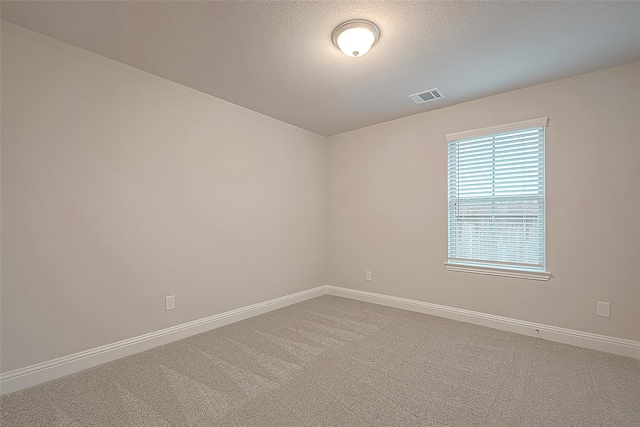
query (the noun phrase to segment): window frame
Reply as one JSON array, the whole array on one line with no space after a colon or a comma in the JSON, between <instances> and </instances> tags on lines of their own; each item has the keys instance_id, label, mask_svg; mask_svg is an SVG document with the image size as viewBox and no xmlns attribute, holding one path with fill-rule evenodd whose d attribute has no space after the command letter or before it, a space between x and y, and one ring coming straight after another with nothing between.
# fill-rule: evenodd
<instances>
[{"instance_id":1,"label":"window frame","mask_svg":"<svg viewBox=\"0 0 640 427\"><path fill-rule=\"evenodd\" d=\"M507 265L500 266L478 263L471 260L458 260L452 261L449 257L449 249L447 249L447 260L444 264L447 271L453 271L507 277L544 281L548 281L551 276L550 272L546 271L546 169L546 159L543 158L542 166L543 170L543 209L543 247L542 251L543 261L543 270L518 267L511 268ZM545 129L549 121L547 117L538 118L468 131L446 134L447 145L454 141L478 137L492 137L503 133L541 127ZM449 198L449 189L447 189L447 248L449 248L450 231L449 212L451 200ZM546 146L546 131L543 140L543 147ZM447 167L447 176L449 176L449 167ZM449 152L446 159L449 163ZM547 150L543 149L543 156ZM449 185L449 177L446 184Z\"/></svg>"}]
</instances>

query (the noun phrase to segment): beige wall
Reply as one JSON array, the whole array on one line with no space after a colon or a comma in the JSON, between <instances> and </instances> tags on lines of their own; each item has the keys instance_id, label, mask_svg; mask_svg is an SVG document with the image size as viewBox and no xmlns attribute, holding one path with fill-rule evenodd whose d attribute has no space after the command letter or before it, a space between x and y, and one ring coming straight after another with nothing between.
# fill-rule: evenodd
<instances>
[{"instance_id":1,"label":"beige wall","mask_svg":"<svg viewBox=\"0 0 640 427\"><path fill-rule=\"evenodd\" d=\"M2 206L1 317L2 373L29 365L324 284L326 268L326 143L325 138L135 69L4 22L2 26ZM175 293L178 308L164 312L164 297Z\"/></svg>"},{"instance_id":2,"label":"beige wall","mask_svg":"<svg viewBox=\"0 0 640 427\"><path fill-rule=\"evenodd\" d=\"M26 366L327 283L640 341L640 65L636 63L438 110L331 137L327 139L157 77L3 22L2 27L2 89L1 320L2 372ZM446 272L446 133L541 117L550 116L547 139L548 268L555 277L548 283ZM611 301L612 318L595 317L595 300ZM177 296L177 310L164 312L164 296ZM373 282L364 282L364 270L373 270Z\"/></svg>"},{"instance_id":3,"label":"beige wall","mask_svg":"<svg viewBox=\"0 0 640 427\"><path fill-rule=\"evenodd\" d=\"M640 110L640 61L631 64L474 101L338 135L328 139L329 220L328 257L329 261L328 284L423 301L588 332L640 341ZM445 271L443 264L447 255L446 134L535 118L544 116L551 118L546 134L547 220L547 267L554 276L548 283ZM596 300L611 302L611 319L596 317ZM373 281L365 281L365 270L372 270Z\"/></svg>"}]
</instances>

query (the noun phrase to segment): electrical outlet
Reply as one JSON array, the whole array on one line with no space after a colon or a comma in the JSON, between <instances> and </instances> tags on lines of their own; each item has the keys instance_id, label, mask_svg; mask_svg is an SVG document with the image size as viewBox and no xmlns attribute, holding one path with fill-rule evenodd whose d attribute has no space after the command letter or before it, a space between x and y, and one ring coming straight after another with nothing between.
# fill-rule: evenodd
<instances>
[{"instance_id":1,"label":"electrical outlet","mask_svg":"<svg viewBox=\"0 0 640 427\"><path fill-rule=\"evenodd\" d=\"M372 279L372 275L371 271L365 271L365 280L367 281L371 281Z\"/></svg>"},{"instance_id":2,"label":"electrical outlet","mask_svg":"<svg viewBox=\"0 0 640 427\"><path fill-rule=\"evenodd\" d=\"M165 299L165 309L166 311L175 309L175 295L171 295L173 296L167 296Z\"/></svg>"},{"instance_id":3,"label":"electrical outlet","mask_svg":"<svg viewBox=\"0 0 640 427\"><path fill-rule=\"evenodd\" d=\"M610 316L610 303L608 302L604 302L598 301L597 304L597 316L605 317L609 318Z\"/></svg>"}]
</instances>

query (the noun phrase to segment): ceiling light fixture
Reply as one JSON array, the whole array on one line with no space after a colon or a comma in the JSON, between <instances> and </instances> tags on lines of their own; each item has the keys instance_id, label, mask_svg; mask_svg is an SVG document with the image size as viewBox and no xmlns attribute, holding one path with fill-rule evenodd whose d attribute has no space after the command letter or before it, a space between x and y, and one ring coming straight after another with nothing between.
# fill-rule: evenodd
<instances>
[{"instance_id":1,"label":"ceiling light fixture","mask_svg":"<svg viewBox=\"0 0 640 427\"><path fill-rule=\"evenodd\" d=\"M339 25L332 33L332 40L335 46L339 48L345 55L352 57L357 57L362 56L367 53L374 44L378 41L380 34L379 28L371 22L364 20L350 20Z\"/></svg>"}]
</instances>

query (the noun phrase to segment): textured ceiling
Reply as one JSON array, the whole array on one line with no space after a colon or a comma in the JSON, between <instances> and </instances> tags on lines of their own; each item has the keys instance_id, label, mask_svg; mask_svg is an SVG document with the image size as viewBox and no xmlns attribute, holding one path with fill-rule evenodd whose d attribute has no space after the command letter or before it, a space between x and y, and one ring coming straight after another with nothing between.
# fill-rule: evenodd
<instances>
[{"instance_id":1,"label":"textured ceiling","mask_svg":"<svg viewBox=\"0 0 640 427\"><path fill-rule=\"evenodd\" d=\"M640 2L392 2L304 1L272 2L252 1L206 2L94 1L60 2L1 1L2 19L322 135L329 135L498 93L634 61L640 60ZM381 39L365 57L349 59L331 43L331 32L340 23L353 18L369 19L380 27ZM419 105L413 103L407 95L436 87L444 93L445 99Z\"/></svg>"}]
</instances>

